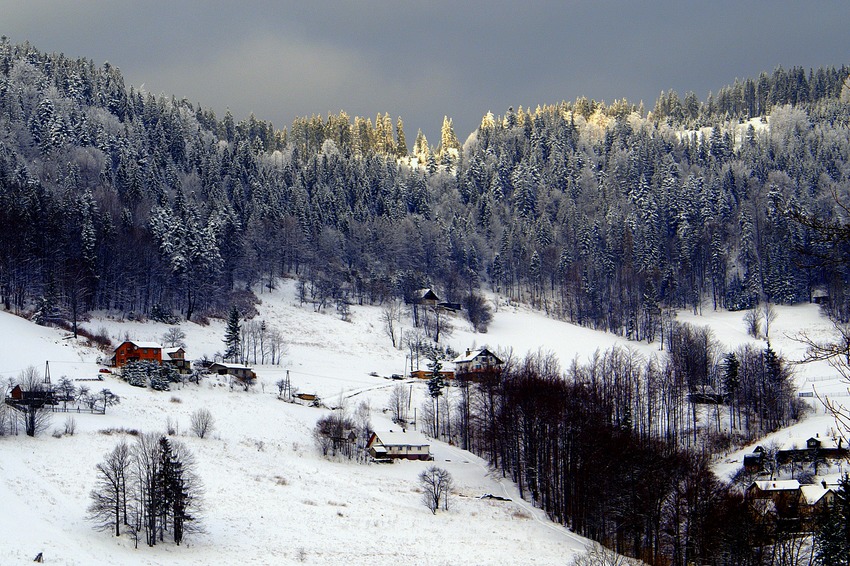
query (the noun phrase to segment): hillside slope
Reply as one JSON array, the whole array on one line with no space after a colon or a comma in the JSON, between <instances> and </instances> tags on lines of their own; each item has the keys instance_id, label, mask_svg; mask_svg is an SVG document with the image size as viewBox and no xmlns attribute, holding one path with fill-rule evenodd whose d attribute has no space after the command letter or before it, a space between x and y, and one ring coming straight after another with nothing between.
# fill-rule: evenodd
<instances>
[{"instance_id":1,"label":"hillside slope","mask_svg":"<svg viewBox=\"0 0 850 566\"><path fill-rule=\"evenodd\" d=\"M298 304L292 281L272 292L260 295L259 318L283 331L290 349L281 366L258 366L259 384L250 392L230 388L216 377L169 392L133 388L111 375L103 382L78 382L97 390L107 386L123 400L104 415L77 415L77 434L56 438L47 433L34 439L22 436L0 438L0 533L0 555L5 563L28 563L40 551L50 563L71 564L126 563L149 564L267 563L430 564L563 564L587 541L548 521L542 513L520 500L513 484L490 473L485 461L440 441L432 444L435 462L453 473L457 486L451 510L433 515L422 505L416 478L426 463L406 462L389 465L362 465L321 459L311 439L312 426L325 411L278 401L274 384L289 369L294 388L319 394L329 405L369 403L375 430L393 426L383 408L394 381L379 377L402 372L406 352L392 348L380 321L381 308L353 306L351 323ZM169 544L135 550L129 538L96 532L84 518L96 466L119 438L102 432L112 428L164 431L169 420L195 455L205 487L205 533L190 535L180 548ZM650 355L658 352L657 345L637 344L553 320L519 307L502 307L497 311L488 335L474 334L459 317L448 341L457 350L485 343L494 350L512 348L515 356L539 350L555 352L564 366L620 343ZM47 358L52 377L91 378L97 374L99 352L73 343L61 333L0 312L2 377L12 377L31 364L42 369ZM167 325L122 321L103 314L87 323L91 330L106 329L116 343L126 336L139 340L159 340ZM212 356L223 349L224 324L214 320L208 327L183 322L189 357ZM775 346L793 353L793 342L785 336L795 327L827 328L812 306L779 309ZM713 325L722 341L736 343L745 340L738 314L722 313L690 320ZM202 440L189 435L189 415L199 407L208 407L217 421L213 436ZM419 404L425 395L424 382L413 384ZM486 493L510 497L510 502L479 498ZM51 429L63 429L64 415L56 414Z\"/></svg>"}]
</instances>

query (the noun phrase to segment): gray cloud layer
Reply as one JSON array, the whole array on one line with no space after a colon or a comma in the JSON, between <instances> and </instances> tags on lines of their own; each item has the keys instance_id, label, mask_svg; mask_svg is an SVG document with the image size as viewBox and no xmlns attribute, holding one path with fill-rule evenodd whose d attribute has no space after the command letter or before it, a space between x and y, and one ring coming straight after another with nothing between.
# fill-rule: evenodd
<instances>
[{"instance_id":1,"label":"gray cloud layer","mask_svg":"<svg viewBox=\"0 0 850 566\"><path fill-rule=\"evenodd\" d=\"M127 83L157 93L175 94L214 109L220 116L228 107L239 120L253 113L279 127L288 126L294 117L344 110L353 116L402 115L409 142L420 127L435 144L443 115L451 116L461 139L474 128L488 109L499 115L510 106L534 106L583 96L610 101L620 97L651 106L661 90L694 91L701 98L738 77L753 76L781 65L811 67L846 64L850 39L844 28L850 11L845 2L749 1L692 2L688 1L615 2L609 1L452 2L322 1L164 2L0 0L0 32L16 43L27 40L43 50L90 58L99 64L106 60L122 69Z\"/></svg>"}]
</instances>

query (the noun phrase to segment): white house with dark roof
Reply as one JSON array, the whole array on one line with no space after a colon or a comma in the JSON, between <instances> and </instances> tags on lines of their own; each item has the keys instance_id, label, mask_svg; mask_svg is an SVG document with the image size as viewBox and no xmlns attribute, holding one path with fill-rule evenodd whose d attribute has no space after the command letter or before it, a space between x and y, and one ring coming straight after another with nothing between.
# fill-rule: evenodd
<instances>
[{"instance_id":1,"label":"white house with dark roof","mask_svg":"<svg viewBox=\"0 0 850 566\"><path fill-rule=\"evenodd\" d=\"M431 459L430 452L430 442L424 435L416 431L402 431L388 430L390 431L373 432L366 447L367 451L372 457L380 459L398 459L427 460Z\"/></svg>"},{"instance_id":2,"label":"white house with dark roof","mask_svg":"<svg viewBox=\"0 0 850 566\"><path fill-rule=\"evenodd\" d=\"M496 371L500 371L504 362L494 354L486 348L474 350L467 349L465 353L459 356L453 360L456 374L472 374Z\"/></svg>"}]
</instances>

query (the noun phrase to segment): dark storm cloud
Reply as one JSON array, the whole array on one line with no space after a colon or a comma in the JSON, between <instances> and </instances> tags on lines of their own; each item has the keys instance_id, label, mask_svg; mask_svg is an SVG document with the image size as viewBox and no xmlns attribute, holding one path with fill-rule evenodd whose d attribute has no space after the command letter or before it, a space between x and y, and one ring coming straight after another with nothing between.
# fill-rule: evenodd
<instances>
[{"instance_id":1,"label":"dark storm cloud","mask_svg":"<svg viewBox=\"0 0 850 566\"><path fill-rule=\"evenodd\" d=\"M526 2L328 2L119 2L94 0L73 2L30 0L26 3L0 1L0 32L15 42L28 40L41 49L110 62L122 69L128 85L187 98L222 113L229 107L238 120L252 112L282 128L296 116L344 111L373 118L378 112L403 117L409 142L420 127L435 144L443 114L452 117L460 138L475 128L485 112L503 113L510 106L534 106L584 96L609 101L624 98L651 106L661 90L694 91L701 98L736 79L772 71L777 65L813 67L846 63L850 42L843 28L850 11L842 2Z\"/></svg>"}]
</instances>

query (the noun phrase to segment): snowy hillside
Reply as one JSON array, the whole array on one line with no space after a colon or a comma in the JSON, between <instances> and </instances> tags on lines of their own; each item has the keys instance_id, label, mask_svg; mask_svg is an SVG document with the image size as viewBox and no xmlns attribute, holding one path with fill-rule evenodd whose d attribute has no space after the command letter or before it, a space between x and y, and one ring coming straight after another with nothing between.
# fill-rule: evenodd
<instances>
[{"instance_id":1,"label":"snowy hillside","mask_svg":"<svg viewBox=\"0 0 850 566\"><path fill-rule=\"evenodd\" d=\"M0 554L3 564L28 564L39 551L52 564L342 564L563 564L587 542L547 520L542 513L519 499L513 484L489 473L485 462L454 447L433 441L434 462L452 472L457 486L450 511L433 515L422 504L416 476L427 464L419 461L374 466L321 459L311 439L312 426L327 411L281 402L274 384L289 370L294 389L319 394L328 405L369 403L375 430L393 426L384 410L393 382L383 377L403 371L406 351L393 349L382 328L380 308L352 306L351 322L344 322L334 313L314 313L310 305L299 306L292 281L272 292L260 295L259 317L282 331L290 346L281 366L257 366L259 382L253 391L232 390L215 377L168 393L134 388L109 375L103 382L78 382L97 390L107 386L123 400L104 415L76 415L77 434L56 438L49 433L63 428L65 415L55 414L49 431L33 439L23 435L0 438ZM84 517L94 479L94 467L115 444L119 435L102 433L112 428L164 431L169 419L195 455L205 490L205 533L189 535L182 547L166 544L134 550L131 539L94 531ZM492 350L512 348L517 357L539 349L557 354L563 367L619 343L651 356L657 352L657 345L628 343L613 336L558 322L519 307L500 306L487 334L474 334L464 319L454 319L455 331L447 340L457 351L487 344ZM98 376L98 352L75 343L60 331L35 325L6 313L0 313L0 377L9 379L31 364L43 372L47 359L54 383L62 376L81 380ZM802 350L789 336L805 327L821 333L830 328L812 305L776 309L779 314L772 332L774 347L794 359ZM158 341L168 325L115 320L105 314L86 323L90 330L106 329L116 344L125 337ZM184 322L188 357L212 356L223 349L224 323L216 320L207 327ZM681 313L681 320L714 327L717 338L731 347L747 339L740 313L720 313L697 317ZM188 434L190 413L203 406L211 410L217 424L212 436L202 440ZM802 367L799 382L809 389L814 382L840 390L828 368ZM801 425L810 429L831 425L822 414ZM512 502L480 498L487 493L512 498ZM420 382L414 386L421 403L426 387Z\"/></svg>"}]
</instances>

